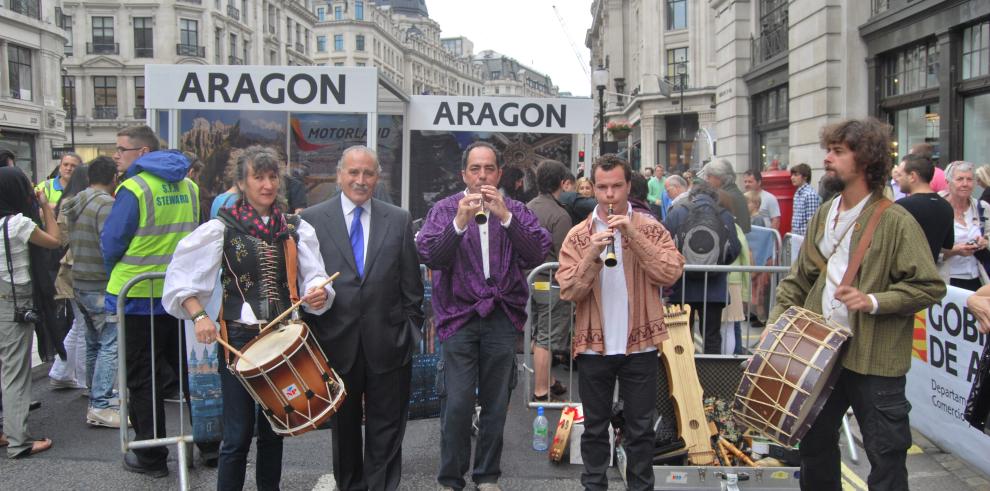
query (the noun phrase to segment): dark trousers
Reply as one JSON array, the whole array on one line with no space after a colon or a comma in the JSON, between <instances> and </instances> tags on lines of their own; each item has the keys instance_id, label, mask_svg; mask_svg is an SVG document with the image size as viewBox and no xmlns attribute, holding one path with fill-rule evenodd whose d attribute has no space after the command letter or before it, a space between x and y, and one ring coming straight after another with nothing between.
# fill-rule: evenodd
<instances>
[{"instance_id":1,"label":"dark trousers","mask_svg":"<svg viewBox=\"0 0 990 491\"><path fill-rule=\"evenodd\" d=\"M628 490L652 490L654 482L652 463L655 433L653 426L656 419L656 401L659 360L657 351L628 355L578 355L579 365L579 391L585 414L584 432L581 438L581 455L585 465L581 480L585 490L608 490L606 471L610 457L609 430L615 382L619 381L619 396L623 403L624 425L622 429L622 444L627 457L627 470Z\"/></svg>"},{"instance_id":2,"label":"dark trousers","mask_svg":"<svg viewBox=\"0 0 990 491\"><path fill-rule=\"evenodd\" d=\"M402 444L408 418L411 377L411 363L385 373L376 373L369 369L363 350L359 346L357 356L353 366L349 372L340 374L348 393L341 407L332 418L333 471L338 489L345 491L366 489L376 491L397 489L401 480ZM362 433L362 417L365 421Z\"/></svg>"},{"instance_id":3,"label":"dark trousers","mask_svg":"<svg viewBox=\"0 0 990 491\"><path fill-rule=\"evenodd\" d=\"M817 418L800 444L801 465L800 482L802 490L838 491L842 489L839 444L839 433L843 416L851 405L862 432L865 450L872 467L867 482L870 491L899 490L908 490L906 462L906 453L911 444L911 434L908 415L911 407L905 396L906 377L888 377L865 375L842 369L836 386Z\"/></svg>"},{"instance_id":4,"label":"dark trousers","mask_svg":"<svg viewBox=\"0 0 990 491\"><path fill-rule=\"evenodd\" d=\"M511 392L517 381L515 347L519 333L505 314L498 307L486 318L474 318L442 343L442 358L438 370L438 393L441 399L441 461L437 480L440 485L459 490L465 488L465 479L471 454L471 425L476 400L480 403L481 411L471 479L477 484L497 482L501 475L500 464L503 442L503 430Z\"/></svg>"},{"instance_id":5,"label":"dark trousers","mask_svg":"<svg viewBox=\"0 0 990 491\"><path fill-rule=\"evenodd\" d=\"M699 320L698 324L703 338L703 349L705 354L721 354L722 341L721 334L721 323L722 311L725 307L725 303L719 302L690 302L687 304L691 307L690 322L693 327L696 316L698 316Z\"/></svg>"},{"instance_id":6,"label":"dark trousers","mask_svg":"<svg viewBox=\"0 0 990 491\"><path fill-rule=\"evenodd\" d=\"M145 316L141 315L126 315L126 366L128 397L128 412L135 435L135 440L142 440L166 437L166 429L164 407L165 383L160 377L152 377L152 361L153 357L157 373L161 373L160 365L164 364L176 374L182 374L182 384L187 404L189 400L188 375L184 331L180 331L181 325L177 319L168 315ZM133 450L142 465L156 467L165 465L169 451L166 446ZM216 451L217 443L196 443L203 453ZM153 337L151 327L153 318L155 327ZM156 426L154 414L158 414Z\"/></svg>"},{"instance_id":7,"label":"dark trousers","mask_svg":"<svg viewBox=\"0 0 990 491\"><path fill-rule=\"evenodd\" d=\"M278 490L282 471L283 438L274 432L270 423L252 397L240 382L227 368L227 361L224 350L220 348L218 352L218 369L220 374L223 405L223 438L220 448L217 489L221 491L241 490L244 485L248 452L257 427L256 485L259 490ZM240 349L257 335L259 331L228 325L228 341L233 347Z\"/></svg>"}]
</instances>

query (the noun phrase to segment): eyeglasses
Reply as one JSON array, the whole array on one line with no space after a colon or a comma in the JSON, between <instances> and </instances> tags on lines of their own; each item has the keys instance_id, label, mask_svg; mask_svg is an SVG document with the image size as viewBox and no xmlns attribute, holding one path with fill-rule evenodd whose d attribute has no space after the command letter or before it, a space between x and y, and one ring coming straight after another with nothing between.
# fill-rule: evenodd
<instances>
[{"instance_id":1,"label":"eyeglasses","mask_svg":"<svg viewBox=\"0 0 990 491\"><path fill-rule=\"evenodd\" d=\"M139 147L129 148L121 147L117 146L115 150L115 154L122 154L128 151L132 151L139 150L146 147Z\"/></svg>"}]
</instances>

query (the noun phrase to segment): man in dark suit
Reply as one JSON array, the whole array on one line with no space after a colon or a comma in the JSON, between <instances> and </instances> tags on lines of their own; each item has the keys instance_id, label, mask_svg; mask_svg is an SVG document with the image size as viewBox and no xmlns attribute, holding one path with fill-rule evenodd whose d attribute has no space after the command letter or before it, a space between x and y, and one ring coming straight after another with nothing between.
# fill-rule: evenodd
<instances>
[{"instance_id":1,"label":"man in dark suit","mask_svg":"<svg viewBox=\"0 0 990 491\"><path fill-rule=\"evenodd\" d=\"M411 376L411 355L424 315L422 309L423 289L409 212L372 197L381 171L376 153L362 145L345 149L337 168L337 181L342 193L303 211L301 216L315 228L327 271L341 273L333 285L337 294L333 306L311 323L331 365L342 376L348 395L333 419L333 470L338 490L395 490L401 479L401 446L407 421ZM362 436L362 416L367 430Z\"/></svg>"}]
</instances>

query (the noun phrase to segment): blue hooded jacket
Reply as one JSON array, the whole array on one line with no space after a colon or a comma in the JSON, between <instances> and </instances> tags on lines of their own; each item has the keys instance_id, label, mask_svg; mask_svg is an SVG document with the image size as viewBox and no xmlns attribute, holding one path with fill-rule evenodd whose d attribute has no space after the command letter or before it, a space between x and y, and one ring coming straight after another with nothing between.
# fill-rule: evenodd
<instances>
[{"instance_id":1,"label":"blue hooded jacket","mask_svg":"<svg viewBox=\"0 0 990 491\"><path fill-rule=\"evenodd\" d=\"M117 262L122 258L137 230L139 222L139 204L135 195L124 187L119 186L113 206L105 223L100 239L104 263L109 277ZM124 179L130 178L143 171L149 172L169 182L180 182L186 177L191 162L178 150L163 150L151 152L140 157L125 172ZM149 307L149 301L128 301L125 306L125 315L155 315L166 314L160 299L155 298L153 307ZM109 315L115 315L117 311L117 296L107 293L105 297L105 307Z\"/></svg>"}]
</instances>

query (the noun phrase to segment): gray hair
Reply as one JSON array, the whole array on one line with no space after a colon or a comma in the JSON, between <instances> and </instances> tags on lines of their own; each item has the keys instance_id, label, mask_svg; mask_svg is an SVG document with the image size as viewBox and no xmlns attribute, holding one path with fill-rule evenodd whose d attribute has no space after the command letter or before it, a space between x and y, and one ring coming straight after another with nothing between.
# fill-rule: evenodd
<instances>
[{"instance_id":1,"label":"gray hair","mask_svg":"<svg viewBox=\"0 0 990 491\"><path fill-rule=\"evenodd\" d=\"M702 181L691 187L688 195L691 200L700 195L706 195L713 199L718 204L718 191L707 182L706 181Z\"/></svg>"},{"instance_id":2,"label":"gray hair","mask_svg":"<svg viewBox=\"0 0 990 491\"><path fill-rule=\"evenodd\" d=\"M687 182L684 178L680 176L675 174L670 176L666 178L666 182L670 182L673 185L683 189L687 189Z\"/></svg>"},{"instance_id":3,"label":"gray hair","mask_svg":"<svg viewBox=\"0 0 990 491\"><path fill-rule=\"evenodd\" d=\"M975 178L975 166L973 163L966 161L954 161L945 169L945 176L948 183L952 183L956 173L965 172L973 173Z\"/></svg>"},{"instance_id":4,"label":"gray hair","mask_svg":"<svg viewBox=\"0 0 990 491\"><path fill-rule=\"evenodd\" d=\"M76 159L78 163L77 165L81 166L85 163L84 162L83 158L78 154L74 152L66 152L59 160L59 165L63 161L65 157L71 157Z\"/></svg>"},{"instance_id":5,"label":"gray hair","mask_svg":"<svg viewBox=\"0 0 990 491\"><path fill-rule=\"evenodd\" d=\"M363 145L353 145L344 150L337 165L336 172L340 173L343 167L344 161L347 156L353 153L364 153L371 156L377 168L377 172L380 174L382 170L378 157L377 152Z\"/></svg>"},{"instance_id":6,"label":"gray hair","mask_svg":"<svg viewBox=\"0 0 990 491\"><path fill-rule=\"evenodd\" d=\"M707 164L703 167L702 171L706 177L710 175L716 177L723 185L727 184L731 184L735 182L735 172L731 163L725 159L718 159Z\"/></svg>"}]
</instances>

